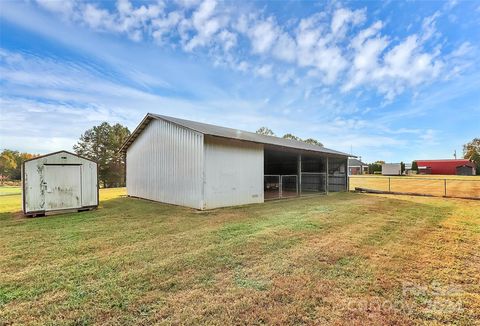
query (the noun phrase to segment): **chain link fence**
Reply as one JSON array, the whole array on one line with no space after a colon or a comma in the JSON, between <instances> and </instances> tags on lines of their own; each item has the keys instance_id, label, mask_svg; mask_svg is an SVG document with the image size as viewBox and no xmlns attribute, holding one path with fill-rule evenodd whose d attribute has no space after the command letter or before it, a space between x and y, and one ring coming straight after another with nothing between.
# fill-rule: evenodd
<instances>
[{"instance_id":1,"label":"chain link fence","mask_svg":"<svg viewBox=\"0 0 480 326\"><path fill-rule=\"evenodd\" d=\"M264 198L267 199L285 198L294 197L298 196L299 193L297 175L264 175Z\"/></svg>"},{"instance_id":2,"label":"chain link fence","mask_svg":"<svg viewBox=\"0 0 480 326\"><path fill-rule=\"evenodd\" d=\"M349 190L354 191L356 190L369 192L378 192L419 195L445 197L480 199L480 179L454 178L416 177L410 177L402 176L396 177L374 176L349 176Z\"/></svg>"}]
</instances>

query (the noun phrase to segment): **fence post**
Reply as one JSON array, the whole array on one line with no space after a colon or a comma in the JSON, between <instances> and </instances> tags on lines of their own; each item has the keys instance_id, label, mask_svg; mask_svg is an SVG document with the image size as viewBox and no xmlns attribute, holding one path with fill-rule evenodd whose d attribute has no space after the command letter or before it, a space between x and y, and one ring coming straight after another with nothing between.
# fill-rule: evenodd
<instances>
[{"instance_id":1,"label":"fence post","mask_svg":"<svg viewBox=\"0 0 480 326\"><path fill-rule=\"evenodd\" d=\"M389 181L388 186L388 191L391 192L391 177L389 177L388 180Z\"/></svg>"},{"instance_id":2,"label":"fence post","mask_svg":"<svg viewBox=\"0 0 480 326\"><path fill-rule=\"evenodd\" d=\"M447 195L447 179L444 179L444 197L448 196Z\"/></svg>"},{"instance_id":3,"label":"fence post","mask_svg":"<svg viewBox=\"0 0 480 326\"><path fill-rule=\"evenodd\" d=\"M298 154L297 163L297 196L301 196L302 182L301 178L302 174L302 158L301 154Z\"/></svg>"}]
</instances>

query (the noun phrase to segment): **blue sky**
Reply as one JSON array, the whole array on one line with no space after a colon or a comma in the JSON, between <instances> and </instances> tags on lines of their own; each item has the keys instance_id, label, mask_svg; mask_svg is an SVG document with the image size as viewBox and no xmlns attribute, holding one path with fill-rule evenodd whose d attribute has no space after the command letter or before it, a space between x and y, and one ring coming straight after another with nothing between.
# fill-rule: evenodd
<instances>
[{"instance_id":1,"label":"blue sky","mask_svg":"<svg viewBox=\"0 0 480 326\"><path fill-rule=\"evenodd\" d=\"M360 155L364 161L411 161L415 159L451 158L455 149L461 155L462 145L480 134L480 2L392 1L318 1L225 2L188 0L165 2L24 0L0 3L0 147L39 153L71 148L83 131L103 121L123 123L132 130L147 112L163 114L252 131L267 125L279 135L292 133L304 138L317 138L327 147Z\"/></svg>"}]
</instances>

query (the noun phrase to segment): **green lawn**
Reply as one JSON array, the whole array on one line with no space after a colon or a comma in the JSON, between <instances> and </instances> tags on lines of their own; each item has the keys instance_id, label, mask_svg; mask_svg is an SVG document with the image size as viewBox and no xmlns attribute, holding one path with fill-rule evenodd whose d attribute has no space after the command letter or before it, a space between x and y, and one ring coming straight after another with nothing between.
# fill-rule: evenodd
<instances>
[{"instance_id":1,"label":"green lawn","mask_svg":"<svg viewBox=\"0 0 480 326\"><path fill-rule=\"evenodd\" d=\"M0 186L0 196L9 195L21 194L21 187L15 186Z\"/></svg>"},{"instance_id":2,"label":"green lawn","mask_svg":"<svg viewBox=\"0 0 480 326\"><path fill-rule=\"evenodd\" d=\"M101 189L101 206L95 211L36 218L24 218L17 212L20 208L20 195L0 196L0 324L60 324L77 325L100 324L267 324L403 324L422 323L435 324L452 323L470 325L480 321L480 201L433 198L342 193L202 212L189 209L123 197L124 189Z\"/></svg>"}]
</instances>

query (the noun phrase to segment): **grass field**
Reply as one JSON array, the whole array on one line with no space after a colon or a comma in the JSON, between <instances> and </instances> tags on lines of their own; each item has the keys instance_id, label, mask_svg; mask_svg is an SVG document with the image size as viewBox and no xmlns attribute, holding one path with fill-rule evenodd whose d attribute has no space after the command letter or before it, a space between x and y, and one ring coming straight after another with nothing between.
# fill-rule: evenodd
<instances>
[{"instance_id":1,"label":"grass field","mask_svg":"<svg viewBox=\"0 0 480 326\"><path fill-rule=\"evenodd\" d=\"M10 195L21 194L21 187L15 186L0 186L0 196L6 195Z\"/></svg>"},{"instance_id":2,"label":"grass field","mask_svg":"<svg viewBox=\"0 0 480 326\"><path fill-rule=\"evenodd\" d=\"M324 196L270 202L263 204L201 212L189 209L123 197L124 189L101 189L101 206L95 211L36 218L24 218L19 215L20 195L0 196L0 324L77 325L102 324L207 324L211 325L240 324L410 324L414 323L437 324L446 323L472 325L480 321L480 201L421 197L340 193Z\"/></svg>"},{"instance_id":3,"label":"grass field","mask_svg":"<svg viewBox=\"0 0 480 326\"><path fill-rule=\"evenodd\" d=\"M392 177L377 175L358 175L349 177L349 189L354 191L356 187L384 191L425 194L435 196L445 196L445 187L447 196L456 197L467 197L480 198L480 176L429 175L401 176L392 176Z\"/></svg>"}]
</instances>

